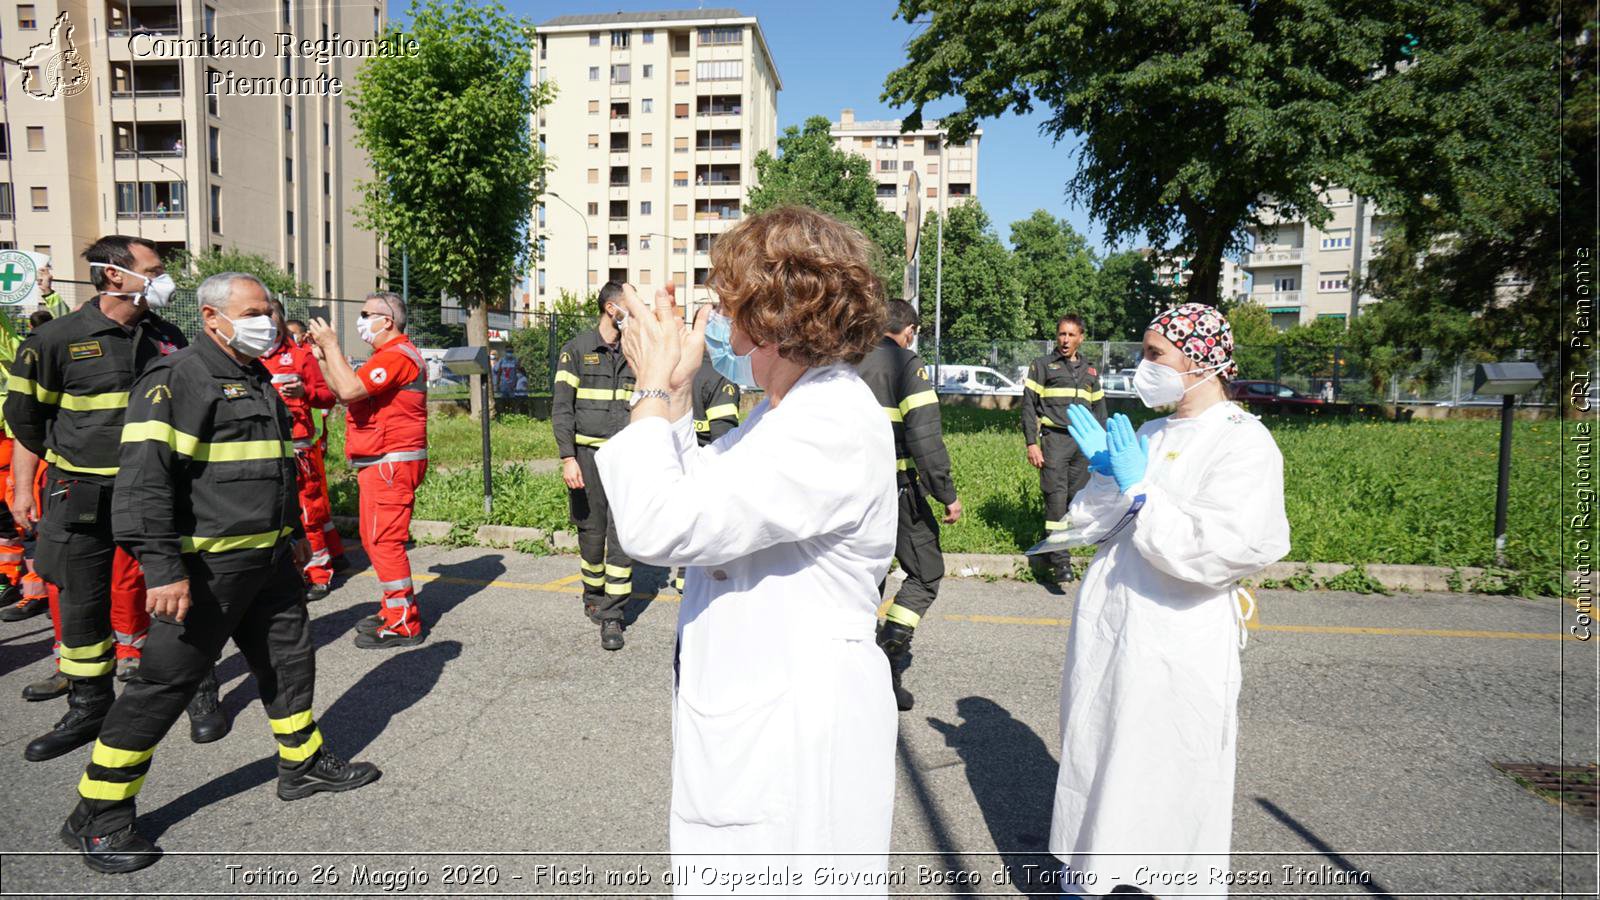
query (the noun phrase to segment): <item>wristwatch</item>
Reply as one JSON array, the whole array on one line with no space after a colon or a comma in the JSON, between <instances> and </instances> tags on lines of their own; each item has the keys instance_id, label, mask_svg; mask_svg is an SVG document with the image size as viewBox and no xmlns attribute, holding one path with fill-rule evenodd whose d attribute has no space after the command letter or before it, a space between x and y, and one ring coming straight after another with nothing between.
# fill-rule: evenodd
<instances>
[{"instance_id":1,"label":"wristwatch","mask_svg":"<svg viewBox=\"0 0 1600 900\"><path fill-rule=\"evenodd\" d=\"M647 398L655 398L663 401L670 402L670 395L665 389L636 389L633 393L629 401L629 408L632 409L643 400Z\"/></svg>"}]
</instances>

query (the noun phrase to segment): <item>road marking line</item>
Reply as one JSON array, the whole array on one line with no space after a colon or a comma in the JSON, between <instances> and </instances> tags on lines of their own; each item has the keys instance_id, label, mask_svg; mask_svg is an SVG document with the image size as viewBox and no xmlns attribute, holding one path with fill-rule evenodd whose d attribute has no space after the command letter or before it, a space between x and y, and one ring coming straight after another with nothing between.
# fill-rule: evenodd
<instances>
[{"instance_id":1,"label":"road marking line","mask_svg":"<svg viewBox=\"0 0 1600 900\"><path fill-rule=\"evenodd\" d=\"M977 615L947 614L942 617L950 621L974 622L979 623L1027 625L1057 627L1064 627L1070 624L1070 619L1058 618L1043 618L985 615Z\"/></svg>"}]
</instances>

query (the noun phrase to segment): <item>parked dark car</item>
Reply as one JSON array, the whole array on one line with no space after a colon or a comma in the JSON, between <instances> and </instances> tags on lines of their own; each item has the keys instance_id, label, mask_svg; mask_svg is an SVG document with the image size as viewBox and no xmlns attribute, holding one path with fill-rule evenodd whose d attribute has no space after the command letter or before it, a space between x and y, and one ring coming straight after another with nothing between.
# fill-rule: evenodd
<instances>
[{"instance_id":1,"label":"parked dark car","mask_svg":"<svg viewBox=\"0 0 1600 900\"><path fill-rule=\"evenodd\" d=\"M1228 385L1228 398L1242 403L1255 412L1316 414L1326 411L1334 405L1318 397L1303 394L1286 385L1270 381L1235 381Z\"/></svg>"}]
</instances>

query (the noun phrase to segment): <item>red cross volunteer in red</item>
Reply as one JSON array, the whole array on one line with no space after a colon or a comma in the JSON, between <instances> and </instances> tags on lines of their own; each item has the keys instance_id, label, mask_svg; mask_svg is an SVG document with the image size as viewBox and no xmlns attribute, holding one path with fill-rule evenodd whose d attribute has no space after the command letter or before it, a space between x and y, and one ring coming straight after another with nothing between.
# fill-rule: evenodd
<instances>
[{"instance_id":1,"label":"red cross volunteer in red","mask_svg":"<svg viewBox=\"0 0 1600 900\"><path fill-rule=\"evenodd\" d=\"M406 311L402 299L392 292L376 292L366 296L357 324L360 337L374 348L371 358L358 370L354 370L340 348L337 334L323 318L312 319L310 333L323 375L336 398L347 406L345 453L358 474L360 534L384 596L378 615L358 622L355 645L372 649L416 645L424 639L406 548L416 491L425 476L427 461L427 420L426 367L419 351L405 335Z\"/></svg>"}]
</instances>

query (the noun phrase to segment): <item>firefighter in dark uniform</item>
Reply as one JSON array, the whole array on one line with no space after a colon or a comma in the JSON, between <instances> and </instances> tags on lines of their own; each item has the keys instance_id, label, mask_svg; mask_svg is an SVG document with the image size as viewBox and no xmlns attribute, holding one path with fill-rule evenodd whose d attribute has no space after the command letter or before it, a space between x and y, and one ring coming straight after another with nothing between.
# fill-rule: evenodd
<instances>
[{"instance_id":1,"label":"firefighter in dark uniform","mask_svg":"<svg viewBox=\"0 0 1600 900\"><path fill-rule=\"evenodd\" d=\"M740 388L716 371L707 353L695 377L692 395L693 426L699 446L707 446L740 424ZM673 586L681 595L684 589L685 571L680 567L674 578Z\"/></svg>"},{"instance_id":2,"label":"firefighter in dark uniform","mask_svg":"<svg viewBox=\"0 0 1600 900\"><path fill-rule=\"evenodd\" d=\"M4 416L19 442L51 465L43 491L45 508L38 524L37 571L59 589L60 673L69 679L69 710L51 731L29 743L23 754L32 762L58 757L94 740L113 701L114 643L110 606L115 555L111 510L121 434L131 386L142 371L187 344L180 330L150 311L167 302L174 288L153 243L134 237L104 236L84 251L98 295L74 311L40 326L19 348L9 374ZM210 678L208 693L195 699L193 736L198 743L221 738L230 725L216 704L215 680Z\"/></svg>"},{"instance_id":3,"label":"firefighter in dark uniform","mask_svg":"<svg viewBox=\"0 0 1600 900\"><path fill-rule=\"evenodd\" d=\"M311 555L301 525L291 417L258 357L278 343L266 287L251 275L224 273L207 278L197 291L205 333L195 345L154 363L133 386L121 439L112 518L117 541L137 556L145 570L153 620L140 668L106 716L78 791L81 799L61 830L63 838L79 849L90 869L125 873L152 864L159 851L134 829L135 799L151 766L152 753L232 637L255 677L278 749L278 796L285 800L360 787L379 777L375 766L343 761L326 748L312 712L314 661L301 567Z\"/></svg>"},{"instance_id":4,"label":"firefighter in dark uniform","mask_svg":"<svg viewBox=\"0 0 1600 900\"><path fill-rule=\"evenodd\" d=\"M920 356L909 348L917 328L917 311L905 300L890 300L885 339L858 364L858 372L883 407L892 424L896 448L899 509L896 558L905 577L879 628L876 641L889 657L897 703L901 711L912 709L914 696L902 686L903 672L910 666L910 647L917 625L934 600L945 569L939 539L941 521L928 504L929 494L946 507L943 523L955 523L963 510L952 479L949 457L943 441L938 400Z\"/></svg>"},{"instance_id":5,"label":"firefighter in dark uniform","mask_svg":"<svg viewBox=\"0 0 1600 900\"><path fill-rule=\"evenodd\" d=\"M1086 334L1082 318L1070 313L1058 319L1056 350L1032 361L1025 383L1021 417L1028 462L1041 471L1041 487L1045 508L1045 531L1064 530L1071 499L1089 482L1087 460L1067 431L1067 406L1074 404L1086 404L1102 424L1106 419L1104 396L1096 369L1076 353ZM1069 553L1059 552L1049 559L1054 582L1070 581L1073 577Z\"/></svg>"},{"instance_id":6,"label":"firefighter in dark uniform","mask_svg":"<svg viewBox=\"0 0 1600 900\"><path fill-rule=\"evenodd\" d=\"M623 648L623 614L632 589L632 561L621 547L594 459L597 449L628 424L635 376L621 352L620 333L626 321L621 283L607 282L599 292L600 317L595 328L580 333L561 348L553 389L552 422L563 478L569 490L569 515L578 532L584 612L601 627L601 646L609 651Z\"/></svg>"}]
</instances>

